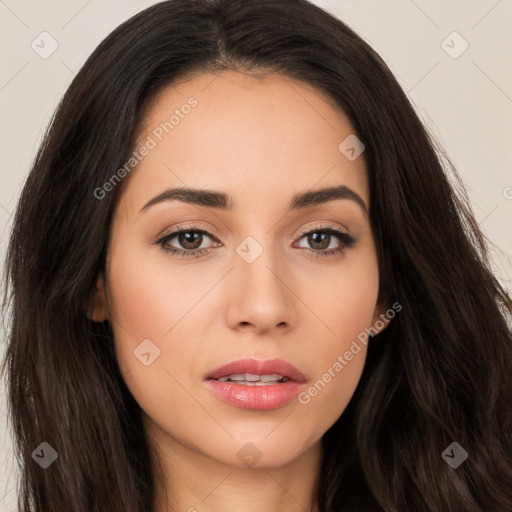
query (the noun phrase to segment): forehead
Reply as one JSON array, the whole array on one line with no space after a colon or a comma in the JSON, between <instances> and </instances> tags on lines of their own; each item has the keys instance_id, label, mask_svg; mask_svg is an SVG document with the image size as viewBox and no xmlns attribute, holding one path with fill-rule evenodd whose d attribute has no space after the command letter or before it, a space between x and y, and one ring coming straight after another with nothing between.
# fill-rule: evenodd
<instances>
[{"instance_id":1,"label":"forehead","mask_svg":"<svg viewBox=\"0 0 512 512\"><path fill-rule=\"evenodd\" d=\"M138 203L136 196L158 192L169 186L185 186L223 190L236 199L238 190L249 189L252 193L275 198L280 194L285 202L295 191L344 184L354 189L368 202L368 187L364 157L351 161L340 151L339 146L354 130L345 114L326 94L311 86L279 74L274 74L259 78L232 71L224 71L216 74L199 73L182 78L159 91L147 106L137 134L136 149L145 145L152 148L140 159L128 180L126 192Z\"/></svg>"}]
</instances>

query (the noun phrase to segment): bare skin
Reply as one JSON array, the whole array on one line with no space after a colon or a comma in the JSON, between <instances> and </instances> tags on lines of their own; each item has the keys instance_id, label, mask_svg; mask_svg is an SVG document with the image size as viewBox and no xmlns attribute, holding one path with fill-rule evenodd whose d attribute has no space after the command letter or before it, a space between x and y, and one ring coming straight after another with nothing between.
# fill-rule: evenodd
<instances>
[{"instance_id":1,"label":"bare skin","mask_svg":"<svg viewBox=\"0 0 512 512\"><path fill-rule=\"evenodd\" d=\"M108 318L113 327L118 361L127 386L144 411L144 425L156 460L160 461L164 478L158 479L156 512L182 511L319 512L314 493L321 460L321 437L344 411L357 386L365 363L366 345L348 362L305 404L296 399L273 410L252 410L224 402L204 384L207 374L225 363L241 358L284 359L306 374L308 390L348 349L363 329L373 326L388 306L377 304L379 286L377 256L368 218L355 200L345 198L288 211L290 200L299 193L344 185L359 195L369 212L369 192L364 155L351 161L337 148L354 130L345 115L316 89L276 74L260 80L233 71L217 75L197 74L163 89L150 104L138 136L138 147L151 136L157 143L125 180L114 215L105 274L98 279L98 290L89 315L96 322ZM228 193L234 202L231 210L165 199L141 210L151 199L172 187L190 187ZM211 233L197 238L195 249L182 237L167 239L165 248L203 252L197 257L179 257L155 242L183 225ZM192 96L198 104L158 141L153 131ZM326 234L324 245L302 233L324 233L327 227L349 233L357 241L343 249L343 240ZM161 353L150 365L143 364L133 351L147 338ZM260 247L263 251L250 264L237 249L241 247L253 255ZM249 445L255 462L249 464L240 457L240 450ZM319 253L342 248L326 256Z\"/></svg>"}]
</instances>

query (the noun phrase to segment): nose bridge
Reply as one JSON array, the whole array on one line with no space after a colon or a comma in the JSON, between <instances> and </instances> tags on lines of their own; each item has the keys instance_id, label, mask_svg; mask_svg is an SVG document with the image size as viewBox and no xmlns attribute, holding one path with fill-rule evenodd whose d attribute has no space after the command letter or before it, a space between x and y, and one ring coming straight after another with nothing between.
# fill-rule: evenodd
<instances>
[{"instance_id":1,"label":"nose bridge","mask_svg":"<svg viewBox=\"0 0 512 512\"><path fill-rule=\"evenodd\" d=\"M232 326L249 323L258 329L267 330L284 323L289 325L292 321L292 294L289 288L289 274L286 270L283 256L273 242L272 232L266 233L262 230L262 234L256 235L259 239L253 236L247 236L236 248L234 271L232 275L234 282L229 309L229 319Z\"/></svg>"},{"instance_id":2,"label":"nose bridge","mask_svg":"<svg viewBox=\"0 0 512 512\"><path fill-rule=\"evenodd\" d=\"M282 263L282 255L274 243L272 236L272 232L257 235L259 240L251 236L246 237L236 248L237 256L236 269L242 275L245 282L252 287L253 292L253 296L262 292L265 294L272 292L272 297L275 294L282 295L283 291L281 289L283 286L281 274L284 267Z\"/></svg>"}]
</instances>

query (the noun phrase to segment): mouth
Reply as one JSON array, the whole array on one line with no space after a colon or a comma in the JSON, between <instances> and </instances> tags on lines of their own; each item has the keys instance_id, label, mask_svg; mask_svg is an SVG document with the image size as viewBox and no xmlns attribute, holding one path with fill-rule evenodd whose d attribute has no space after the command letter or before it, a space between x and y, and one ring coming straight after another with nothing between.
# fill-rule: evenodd
<instances>
[{"instance_id":1,"label":"mouth","mask_svg":"<svg viewBox=\"0 0 512 512\"><path fill-rule=\"evenodd\" d=\"M222 366L206 376L205 381L208 388L221 400L237 407L262 410L279 408L290 402L304 386L306 381L306 376L294 366L284 360L276 359L262 361L253 359L241 359Z\"/></svg>"},{"instance_id":2,"label":"mouth","mask_svg":"<svg viewBox=\"0 0 512 512\"><path fill-rule=\"evenodd\" d=\"M281 359L258 360L256 359L249 358L233 361L222 366L207 375L206 379L213 379L222 382L226 382L230 381L247 385L269 385L289 381L305 382L306 378L304 374L291 364ZM263 384L257 384L258 382Z\"/></svg>"}]
</instances>

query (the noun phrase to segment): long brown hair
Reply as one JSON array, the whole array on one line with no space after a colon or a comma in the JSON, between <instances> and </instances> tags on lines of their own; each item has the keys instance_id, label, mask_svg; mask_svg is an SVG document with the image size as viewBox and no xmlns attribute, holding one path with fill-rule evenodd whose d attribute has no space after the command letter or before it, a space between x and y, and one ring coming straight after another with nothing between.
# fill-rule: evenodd
<instances>
[{"instance_id":1,"label":"long brown hair","mask_svg":"<svg viewBox=\"0 0 512 512\"><path fill-rule=\"evenodd\" d=\"M7 367L9 409L21 472L19 512L147 512L154 507L154 472L141 421L141 411L121 377L113 349L111 325L91 322L84 313L105 260L110 225L120 186L100 200L93 194L121 167L133 149L134 135L153 94L188 72L230 70L252 73L277 72L315 86L329 96L348 116L359 138L364 142L371 196L371 225L378 253L381 300L399 301L403 308L388 327L370 341L364 373L346 410L322 438L323 456L317 500L323 512L423 512L481 512L512 510L512 335L510 325L512 302L491 271L486 239L479 229L458 174L421 123L402 89L378 54L341 21L306 0L171 0L149 7L115 29L91 55L64 95L35 159L20 197L6 261L4 310L9 310L11 323L3 373ZM58 459L44 471L32 458L32 452L45 441L58 452ZM456 470L440 454L455 441L469 456Z\"/></svg>"}]
</instances>

